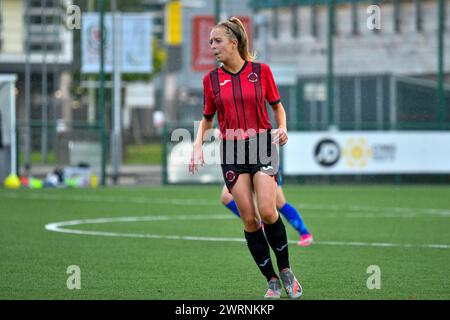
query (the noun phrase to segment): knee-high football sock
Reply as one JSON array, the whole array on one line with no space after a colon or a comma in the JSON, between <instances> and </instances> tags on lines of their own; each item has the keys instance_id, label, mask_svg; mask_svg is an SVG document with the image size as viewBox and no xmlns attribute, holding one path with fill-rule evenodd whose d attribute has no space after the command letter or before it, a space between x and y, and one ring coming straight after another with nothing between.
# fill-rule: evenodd
<instances>
[{"instance_id":1,"label":"knee-high football sock","mask_svg":"<svg viewBox=\"0 0 450 320\"><path fill-rule=\"evenodd\" d=\"M234 213L237 217L240 217L240 215L236 204L234 200L232 200L226 205L225 205L228 209Z\"/></svg>"},{"instance_id":2,"label":"knee-high football sock","mask_svg":"<svg viewBox=\"0 0 450 320\"><path fill-rule=\"evenodd\" d=\"M248 232L244 230L245 236L247 243L249 249L252 255L254 260L258 266L262 274L266 277L268 282L272 277L277 277L273 267L270 255L270 249L266 239L261 228L254 232Z\"/></svg>"},{"instance_id":3,"label":"knee-high football sock","mask_svg":"<svg viewBox=\"0 0 450 320\"><path fill-rule=\"evenodd\" d=\"M288 246L286 230L281 218L281 216L279 216L277 221L272 224L265 224L264 232L265 232L268 241L276 256L278 268L280 271L286 268L289 268L289 261Z\"/></svg>"},{"instance_id":4,"label":"knee-high football sock","mask_svg":"<svg viewBox=\"0 0 450 320\"><path fill-rule=\"evenodd\" d=\"M300 235L309 234L310 234L298 211L290 204L286 202L282 208L278 209L294 228L298 231Z\"/></svg>"}]
</instances>

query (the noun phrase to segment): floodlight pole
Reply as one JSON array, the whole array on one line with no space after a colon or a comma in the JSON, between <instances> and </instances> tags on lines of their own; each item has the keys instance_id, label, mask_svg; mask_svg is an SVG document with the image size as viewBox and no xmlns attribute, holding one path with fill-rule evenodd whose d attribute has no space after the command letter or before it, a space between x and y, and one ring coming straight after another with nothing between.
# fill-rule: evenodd
<instances>
[{"instance_id":1,"label":"floodlight pole","mask_svg":"<svg viewBox=\"0 0 450 320\"><path fill-rule=\"evenodd\" d=\"M104 42L105 37L104 26L104 19L105 5L104 0L100 0L100 24L99 22L100 30L100 77L99 100L99 122L100 128L101 150L101 185L104 186L106 185L106 146L105 109L105 90L104 57L104 51L105 47Z\"/></svg>"},{"instance_id":2,"label":"floodlight pole","mask_svg":"<svg viewBox=\"0 0 450 320\"><path fill-rule=\"evenodd\" d=\"M117 0L113 0L111 1L113 16L113 58L114 68L113 72L114 86L113 112L111 142L111 153L112 175L113 183L117 185L119 178L119 172L121 161L121 146L122 142L121 135L121 57L121 29L120 25L121 17L117 9Z\"/></svg>"},{"instance_id":3,"label":"floodlight pole","mask_svg":"<svg viewBox=\"0 0 450 320\"><path fill-rule=\"evenodd\" d=\"M17 80L17 76L13 75L9 83L8 82L9 88L9 95L11 100L10 103L10 133L11 139L10 137L11 143L10 149L11 155L11 174L17 175L18 171L17 164L17 152L16 119L16 102L15 83Z\"/></svg>"},{"instance_id":4,"label":"floodlight pole","mask_svg":"<svg viewBox=\"0 0 450 320\"><path fill-rule=\"evenodd\" d=\"M89 87L88 90L88 99L87 116L87 120L89 124L93 124L96 120L96 109L95 102L96 98L95 93L95 88L93 87ZM88 12L94 12L95 10L95 0L86 0L88 1L87 6ZM88 81L95 81L96 79L94 75L89 74L88 77Z\"/></svg>"},{"instance_id":5,"label":"floodlight pole","mask_svg":"<svg viewBox=\"0 0 450 320\"><path fill-rule=\"evenodd\" d=\"M327 45L328 48L327 53L327 62L328 66L327 71L327 89L328 111L328 126L330 127L334 125L334 68L333 63L334 55L333 48L334 18L334 0L328 0L328 22Z\"/></svg>"},{"instance_id":6,"label":"floodlight pole","mask_svg":"<svg viewBox=\"0 0 450 320\"><path fill-rule=\"evenodd\" d=\"M220 21L221 17L220 18L221 14L221 0L215 0L215 22L217 25Z\"/></svg>"},{"instance_id":7,"label":"floodlight pole","mask_svg":"<svg viewBox=\"0 0 450 320\"><path fill-rule=\"evenodd\" d=\"M214 13L215 11L215 25L217 25L221 20L221 0L215 0ZM216 59L215 64L216 66L220 66L220 62L217 60Z\"/></svg>"},{"instance_id":8,"label":"floodlight pole","mask_svg":"<svg viewBox=\"0 0 450 320\"><path fill-rule=\"evenodd\" d=\"M444 121L445 111L445 103L444 80L444 49L445 15L445 0L439 0L438 7L438 21L439 26L438 31L438 114L437 121L439 122L439 126L443 125Z\"/></svg>"},{"instance_id":9,"label":"floodlight pole","mask_svg":"<svg viewBox=\"0 0 450 320\"><path fill-rule=\"evenodd\" d=\"M30 171L31 163L31 127L30 123L31 119L31 101L30 97L31 85L31 77L30 54L30 19L29 15L30 3L29 5L30 0L26 0L26 15L25 13L26 21L26 40L25 44L26 48L25 63L25 123L25 132L24 136L25 144L25 163L26 175L29 177L31 173Z\"/></svg>"},{"instance_id":10,"label":"floodlight pole","mask_svg":"<svg viewBox=\"0 0 450 320\"><path fill-rule=\"evenodd\" d=\"M42 72L41 77L42 81L41 86L41 115L42 119L41 130L41 154L43 162L47 164L48 158L48 84L47 61L46 62L47 54L47 19L46 15L47 5L47 0L41 0L41 12L42 22L41 31L43 35L43 39L42 43L43 47L42 59L41 72Z\"/></svg>"}]
</instances>

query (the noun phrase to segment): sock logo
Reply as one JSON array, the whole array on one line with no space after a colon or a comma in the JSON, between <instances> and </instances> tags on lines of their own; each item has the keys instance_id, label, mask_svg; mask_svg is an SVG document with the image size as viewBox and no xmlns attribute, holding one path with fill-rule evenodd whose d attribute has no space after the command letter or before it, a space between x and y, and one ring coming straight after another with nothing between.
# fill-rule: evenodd
<instances>
[{"instance_id":1,"label":"sock logo","mask_svg":"<svg viewBox=\"0 0 450 320\"><path fill-rule=\"evenodd\" d=\"M277 251L281 251L285 249L283 248L286 248L288 244L287 242L286 244L279 248L276 248Z\"/></svg>"},{"instance_id":2,"label":"sock logo","mask_svg":"<svg viewBox=\"0 0 450 320\"><path fill-rule=\"evenodd\" d=\"M259 266L263 267L269 262L270 258L266 259L262 264L259 264Z\"/></svg>"}]
</instances>

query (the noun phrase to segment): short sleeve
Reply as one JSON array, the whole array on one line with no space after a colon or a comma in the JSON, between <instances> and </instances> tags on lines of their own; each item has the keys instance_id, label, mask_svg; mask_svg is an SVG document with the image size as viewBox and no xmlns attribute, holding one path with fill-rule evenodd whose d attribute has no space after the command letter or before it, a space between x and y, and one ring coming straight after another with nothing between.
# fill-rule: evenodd
<instances>
[{"instance_id":1,"label":"short sleeve","mask_svg":"<svg viewBox=\"0 0 450 320\"><path fill-rule=\"evenodd\" d=\"M269 104L273 106L281 102L279 91L277 87L274 79L273 74L269 66L265 64L262 64L263 77L264 81L265 89L265 97Z\"/></svg>"},{"instance_id":2,"label":"short sleeve","mask_svg":"<svg viewBox=\"0 0 450 320\"><path fill-rule=\"evenodd\" d=\"M213 93L209 76L209 74L208 74L204 77L203 82L203 116L206 118L210 119L214 117L216 111L216 107L213 100Z\"/></svg>"}]
</instances>

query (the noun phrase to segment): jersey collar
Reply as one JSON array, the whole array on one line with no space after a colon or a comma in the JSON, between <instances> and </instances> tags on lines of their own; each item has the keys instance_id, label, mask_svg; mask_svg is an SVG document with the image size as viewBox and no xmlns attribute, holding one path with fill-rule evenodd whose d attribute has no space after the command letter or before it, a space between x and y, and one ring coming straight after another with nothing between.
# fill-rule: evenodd
<instances>
[{"instance_id":1,"label":"jersey collar","mask_svg":"<svg viewBox=\"0 0 450 320\"><path fill-rule=\"evenodd\" d=\"M246 67L248 63L248 61L245 61L242 67L237 73L233 73L224 68L223 64L221 67L221 68L224 72L232 76L238 76Z\"/></svg>"}]
</instances>

